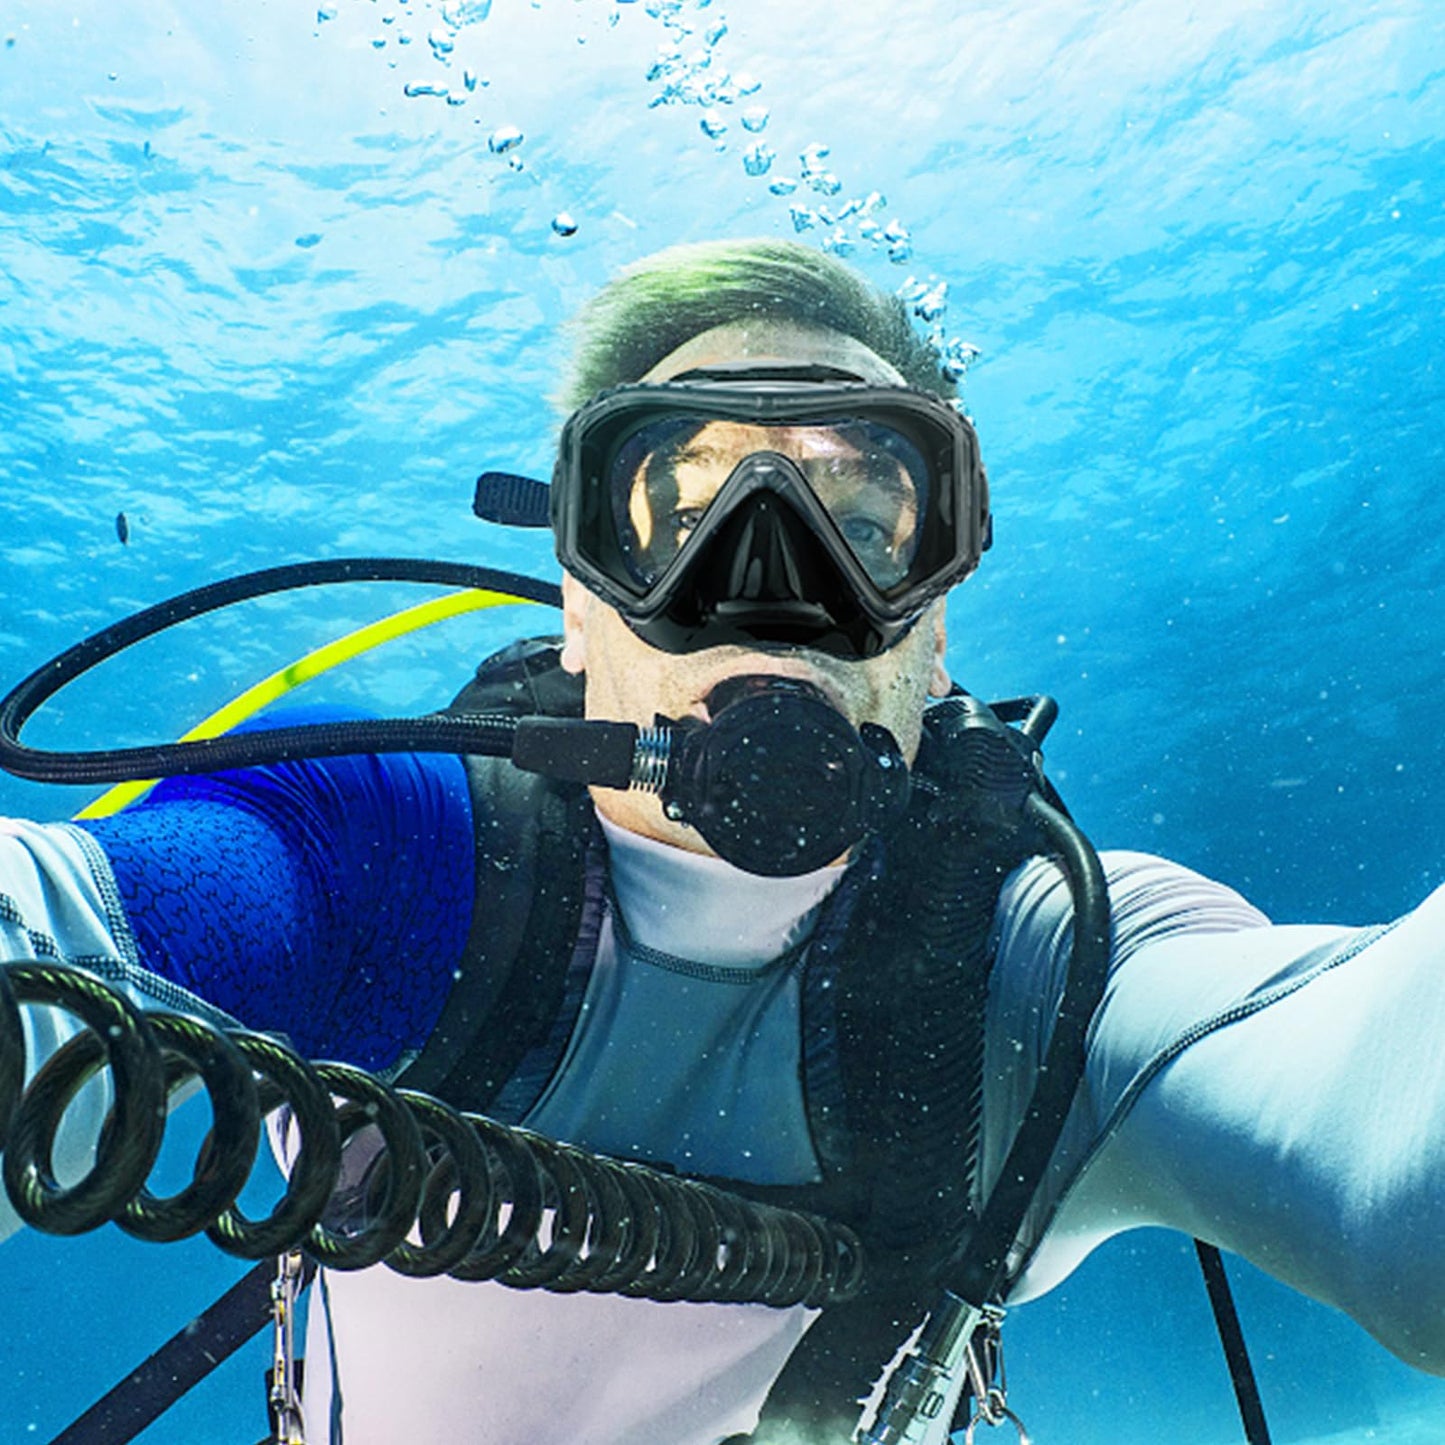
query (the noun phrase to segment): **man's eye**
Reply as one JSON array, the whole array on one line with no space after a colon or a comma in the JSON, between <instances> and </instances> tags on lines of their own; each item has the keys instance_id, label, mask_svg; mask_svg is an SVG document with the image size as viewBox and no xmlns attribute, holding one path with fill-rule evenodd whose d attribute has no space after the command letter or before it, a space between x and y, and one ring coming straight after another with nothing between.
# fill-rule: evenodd
<instances>
[{"instance_id":1,"label":"man's eye","mask_svg":"<svg viewBox=\"0 0 1445 1445\"><path fill-rule=\"evenodd\" d=\"M860 553L886 553L892 550L894 539L893 531L874 518L859 513L840 518L838 524L844 538L852 548Z\"/></svg>"}]
</instances>

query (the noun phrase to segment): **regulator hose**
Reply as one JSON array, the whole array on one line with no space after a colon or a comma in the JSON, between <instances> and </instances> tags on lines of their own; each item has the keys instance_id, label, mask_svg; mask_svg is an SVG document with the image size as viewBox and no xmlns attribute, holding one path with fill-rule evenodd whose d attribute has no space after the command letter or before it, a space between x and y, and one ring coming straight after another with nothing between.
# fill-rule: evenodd
<instances>
[{"instance_id":1,"label":"regulator hose","mask_svg":"<svg viewBox=\"0 0 1445 1445\"><path fill-rule=\"evenodd\" d=\"M552 583L486 567L416 559L362 558L312 561L256 571L206 585L126 617L64 651L21 681L0 703L0 768L35 782L93 784L218 771L287 759L404 751L511 754L514 728L510 719L465 719L443 716L325 723L185 742L93 751L44 751L20 743L21 730L38 709L70 683L132 645L179 624L239 602L306 587L363 581L402 581L489 590L554 606L560 603L560 590Z\"/></svg>"},{"instance_id":2,"label":"regulator hose","mask_svg":"<svg viewBox=\"0 0 1445 1445\"><path fill-rule=\"evenodd\" d=\"M599 1155L476 1115L460 1113L431 1095L390 1086L354 1066L307 1062L274 1038L174 1014L142 1012L96 975L66 965L26 962L0 966L0 1141L5 1189L22 1220L45 1232L72 1236L112 1221L137 1238L167 1242L203 1232L226 1253L254 1260L298 1247L330 1270L357 1270L379 1262L404 1275L499 1281L513 1287L614 1293L649 1299L820 1307L853 1297L863 1281L862 1245L850 1229L817 1216L752 1201L699 1181ZM167 1097L194 1079L206 1090L214 1119L186 1188L158 1199L145 1186L165 1136ZM264 1220L250 1220L235 1205L257 1158L262 1119L284 1104L300 1141L284 1195ZM89 1170L77 1183L56 1180L55 1143L60 1121L82 1087L108 1067L114 1096ZM25 1083L26 1055L19 1003L62 1009L85 1025Z\"/></svg>"}]
</instances>

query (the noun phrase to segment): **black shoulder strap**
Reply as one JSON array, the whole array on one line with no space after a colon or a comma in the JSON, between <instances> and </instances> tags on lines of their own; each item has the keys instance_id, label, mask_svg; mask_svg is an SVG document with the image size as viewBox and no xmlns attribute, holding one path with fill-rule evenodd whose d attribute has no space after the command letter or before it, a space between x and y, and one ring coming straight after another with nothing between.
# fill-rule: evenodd
<instances>
[{"instance_id":1,"label":"black shoulder strap","mask_svg":"<svg viewBox=\"0 0 1445 1445\"><path fill-rule=\"evenodd\" d=\"M466 759L475 835L475 903L460 970L432 1036L401 1077L406 1086L434 1093L458 1107L481 1110L493 1099L558 1013L581 913L586 849L592 825L587 791L523 772L504 759L473 757ZM485 661L448 713L542 713L577 717L582 711L581 682L558 666L557 638L518 641Z\"/></svg>"}]
</instances>

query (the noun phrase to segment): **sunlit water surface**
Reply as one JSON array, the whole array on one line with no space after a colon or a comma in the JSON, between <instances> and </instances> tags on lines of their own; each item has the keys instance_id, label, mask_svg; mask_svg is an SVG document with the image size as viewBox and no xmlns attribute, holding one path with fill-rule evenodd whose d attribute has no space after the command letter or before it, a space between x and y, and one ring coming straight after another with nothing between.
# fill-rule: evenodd
<instances>
[{"instance_id":1,"label":"sunlit water surface","mask_svg":"<svg viewBox=\"0 0 1445 1445\"><path fill-rule=\"evenodd\" d=\"M985 696L1047 689L1065 709L1050 746L1051 772L1098 843L1159 850L1235 884L1277 918L1369 922L1406 909L1445 874L1445 788L1437 745L1445 613L1438 596L1445 514L1439 318L1445 310L1445 38L1431 0L1150 3L1008 0L895 5L483 0L67 4L7 0L0 24L0 671L7 682L124 612L233 571L315 556L397 554L474 560L556 575L544 539L501 533L469 518L470 481L487 465L547 474L568 314L618 266L674 240L791 233L848 253L881 285L901 289L966 376L994 487L999 545L952 603L950 662L958 679ZM1149 1233L1120 1239L1008 1327L1013 1402L1041 1445L1241 1439L1188 1242ZM0 1442L46 1440L239 1272L205 1244L147 1248L109 1234L66 1242L23 1236L1 1247ZM254 606L160 641L73 688L32 730L35 742L91 748L172 736L248 683L340 632L415 598L396 589L354 589ZM1445 1390L1394 1362L1350 1324L1237 1266L1242 1311L1277 1440L1445 1441ZM469 619L375 656L312 690L399 713L442 704L490 644L548 619L514 614ZM256 1345L142 1438L253 1442L265 1428ZM88 795L2 780L0 810L63 818Z\"/></svg>"}]
</instances>

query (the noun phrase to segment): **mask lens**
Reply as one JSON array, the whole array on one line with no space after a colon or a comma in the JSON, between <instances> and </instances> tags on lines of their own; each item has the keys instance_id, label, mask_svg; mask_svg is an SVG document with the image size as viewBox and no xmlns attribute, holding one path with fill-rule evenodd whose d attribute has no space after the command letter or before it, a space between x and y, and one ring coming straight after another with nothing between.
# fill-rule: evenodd
<instances>
[{"instance_id":1,"label":"mask lens","mask_svg":"<svg viewBox=\"0 0 1445 1445\"><path fill-rule=\"evenodd\" d=\"M681 551L715 497L744 458L764 451L792 459L873 583L885 592L906 582L918 556L921 533L930 502L929 469L921 449L900 429L858 416L782 423L746 422L677 414L649 420L622 436L604 469L621 557L636 584L653 586Z\"/></svg>"}]
</instances>

